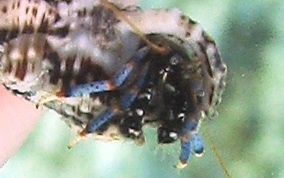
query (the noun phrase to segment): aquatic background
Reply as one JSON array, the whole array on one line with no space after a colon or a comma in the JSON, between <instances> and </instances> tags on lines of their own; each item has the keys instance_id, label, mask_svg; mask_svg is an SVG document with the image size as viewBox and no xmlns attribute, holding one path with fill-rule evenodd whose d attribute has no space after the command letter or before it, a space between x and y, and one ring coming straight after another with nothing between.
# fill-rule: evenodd
<instances>
[{"instance_id":1,"label":"aquatic background","mask_svg":"<svg viewBox=\"0 0 284 178\"><path fill-rule=\"evenodd\" d=\"M272 0L268 1L258 0L251 1L241 0L203 0L142 0L141 4L144 9L151 8L180 8L185 14L198 21L217 42L223 58L228 66L228 77L227 86L219 112L219 117L212 121L203 122L200 132L203 138L206 149L202 158L191 157L186 168L182 171L173 168L179 157L179 142L171 145L156 145L156 130L146 127L146 144L140 147L131 142L102 142L90 140L84 140L70 150L67 149L67 145L73 134L54 112L46 113L24 144L1 170L0 177L54 178L97 177L117 177L122 178L133 177L137 178L156 177L224 177L223 171L214 157L210 142L204 133L204 123L213 137L215 146L226 164L228 170L233 177L251 178L258 177L284 177L284 67L284 0Z\"/></svg>"}]
</instances>

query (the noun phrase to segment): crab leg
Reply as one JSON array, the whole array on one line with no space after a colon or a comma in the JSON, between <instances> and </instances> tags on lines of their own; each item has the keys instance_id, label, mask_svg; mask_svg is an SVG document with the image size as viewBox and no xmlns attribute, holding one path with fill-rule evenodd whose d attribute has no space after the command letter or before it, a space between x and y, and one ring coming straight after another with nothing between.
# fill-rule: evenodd
<instances>
[{"instance_id":1,"label":"crab leg","mask_svg":"<svg viewBox=\"0 0 284 178\"><path fill-rule=\"evenodd\" d=\"M63 95L66 97L72 97L79 96L85 94L97 93L101 92L114 90L117 87L122 85L127 79L127 78L133 70L136 67L140 64L148 53L150 49L149 47L145 47L140 49L128 63L116 73L114 75L111 80L107 80L97 81L80 85L73 87L66 91Z\"/></svg>"},{"instance_id":2,"label":"crab leg","mask_svg":"<svg viewBox=\"0 0 284 178\"><path fill-rule=\"evenodd\" d=\"M136 84L120 98L119 102L119 106L111 107L106 108L103 112L96 117L89 121L86 127L80 134L82 136L86 135L88 133L92 133L96 131L99 127L108 121L120 111L124 111L128 109L134 101L138 95L145 81L146 76L148 72L149 67L149 63L147 63L143 69L141 74L137 80Z\"/></svg>"},{"instance_id":3,"label":"crab leg","mask_svg":"<svg viewBox=\"0 0 284 178\"><path fill-rule=\"evenodd\" d=\"M198 125L198 121L195 121L191 120L186 122L184 126L184 131L182 132L186 132L182 135L181 142L181 151L179 159L181 159L180 160L177 166L179 168L184 168L186 165L187 160L188 160L191 153L191 149L193 149L193 154L194 152L196 156L202 156L204 149L202 141L200 138L200 137L196 130Z\"/></svg>"}]
</instances>

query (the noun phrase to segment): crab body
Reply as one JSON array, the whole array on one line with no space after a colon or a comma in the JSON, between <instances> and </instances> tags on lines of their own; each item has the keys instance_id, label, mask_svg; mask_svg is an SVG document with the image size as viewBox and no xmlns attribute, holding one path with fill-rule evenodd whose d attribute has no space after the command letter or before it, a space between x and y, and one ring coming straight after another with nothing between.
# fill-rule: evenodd
<instances>
[{"instance_id":1,"label":"crab body","mask_svg":"<svg viewBox=\"0 0 284 178\"><path fill-rule=\"evenodd\" d=\"M197 23L186 17L178 9L168 10L150 10L142 11L132 3L128 4L123 1L109 1L88 0L58 1L20 0L2 1L0 3L0 17L5 20L0 24L0 81L6 88L23 97L38 104L45 97L44 105L62 115L71 127L79 130L81 136L93 136L97 139L104 140L110 140L130 138L139 143L144 143L144 138L142 129L144 125L149 124L157 128L158 143L171 143L179 139L181 140L181 149L180 160L181 166L185 165L192 149L197 154L201 154L203 150L203 145L197 132L197 128L201 118L213 116L220 101L225 84L226 67L222 60L214 42ZM139 33L106 6L105 2L113 6L139 29ZM140 38L141 33L152 43L168 50L161 52L156 51L144 40Z\"/></svg>"}]
</instances>

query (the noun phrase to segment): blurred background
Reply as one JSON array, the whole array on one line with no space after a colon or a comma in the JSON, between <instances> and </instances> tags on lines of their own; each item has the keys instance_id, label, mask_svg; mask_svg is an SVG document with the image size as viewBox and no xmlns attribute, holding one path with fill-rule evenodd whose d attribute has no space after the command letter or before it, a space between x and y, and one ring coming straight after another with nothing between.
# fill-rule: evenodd
<instances>
[{"instance_id":1,"label":"blurred background","mask_svg":"<svg viewBox=\"0 0 284 178\"><path fill-rule=\"evenodd\" d=\"M259 0L250 1L244 0L237 1L233 0L142 0L140 3L143 8L179 8L187 15L193 19L198 21L215 40L218 45L224 60L228 66L228 76L227 87L219 111L219 115L215 120L204 122L200 130L206 149L202 158L191 157L186 168L182 170L178 170L172 167L177 163L179 152L179 142L171 145L156 145L156 130L149 128L145 128L146 136L146 144L140 147L131 142L103 142L88 140L84 140L70 150L67 149L67 144L74 134L68 128L55 113L51 112L46 113L24 144L3 168L0 177L25 177L29 178L36 177L47 178L60 177L64 178L87 177L116 177L120 178L131 177L137 178L156 177L225 177L224 172L215 157L209 140L204 128L205 123L213 139L216 147L232 177L284 177L284 91L284 71L284 1L278 0L263 1Z\"/></svg>"}]
</instances>

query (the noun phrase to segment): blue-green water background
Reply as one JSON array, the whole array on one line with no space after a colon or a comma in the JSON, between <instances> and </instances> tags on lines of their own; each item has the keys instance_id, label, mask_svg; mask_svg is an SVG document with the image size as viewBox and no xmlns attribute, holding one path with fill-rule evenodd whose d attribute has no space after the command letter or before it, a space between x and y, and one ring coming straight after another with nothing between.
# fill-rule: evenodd
<instances>
[{"instance_id":1,"label":"blue-green water background","mask_svg":"<svg viewBox=\"0 0 284 178\"><path fill-rule=\"evenodd\" d=\"M219 111L219 116L216 120L203 123L208 127L218 151L225 162L228 170L233 177L284 177L284 98L283 94L284 82L284 1L278 0L256 0L252 1L242 0L175 0L142 0L141 4L143 8L169 8L178 7L187 15L200 23L217 42L224 60L228 66L228 84ZM225 177L213 154L208 138L204 134L204 128L200 130L206 146L206 152L202 158L191 157L187 166L182 172L172 167L177 161L179 153L179 143L164 146L156 144L155 130L146 128L146 144L140 147L131 142L110 142L106 143L92 140L84 140L70 150L66 146L73 134L55 113L50 112L43 117L24 144L2 169L0 173L0 177L54 178L60 177L64 178L87 177L117 177L121 178L128 177L142 178L147 177Z\"/></svg>"}]
</instances>

